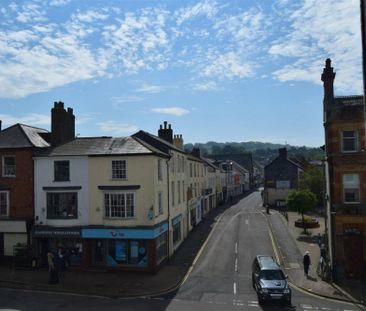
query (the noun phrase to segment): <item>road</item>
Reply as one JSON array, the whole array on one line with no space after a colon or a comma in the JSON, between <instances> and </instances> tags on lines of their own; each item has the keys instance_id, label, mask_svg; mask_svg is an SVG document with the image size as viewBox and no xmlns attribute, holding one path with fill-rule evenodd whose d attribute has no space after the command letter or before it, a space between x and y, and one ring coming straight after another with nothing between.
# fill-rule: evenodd
<instances>
[{"instance_id":1,"label":"road","mask_svg":"<svg viewBox=\"0 0 366 311\"><path fill-rule=\"evenodd\" d=\"M48 293L8 289L0 289L0 311L5 309L26 310L102 310L191 310L208 311L221 310L309 310L340 311L360 310L356 306L317 297L293 288L292 307L287 307L281 304L270 304L263 306L258 305L257 297L251 285L251 264L254 257L258 254L267 254L275 256L273 246L265 216L262 212L262 202L259 192L255 192L225 211L219 220L203 248L189 275L183 284L176 292L153 298L127 299L112 299L100 297L91 297L76 295Z\"/></svg>"}]
</instances>

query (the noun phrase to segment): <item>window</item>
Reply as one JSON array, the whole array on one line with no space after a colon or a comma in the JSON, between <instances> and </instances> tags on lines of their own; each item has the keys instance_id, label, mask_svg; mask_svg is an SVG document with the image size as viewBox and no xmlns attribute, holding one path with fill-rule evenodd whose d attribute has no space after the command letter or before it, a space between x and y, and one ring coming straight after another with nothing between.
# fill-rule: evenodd
<instances>
[{"instance_id":1,"label":"window","mask_svg":"<svg viewBox=\"0 0 366 311\"><path fill-rule=\"evenodd\" d=\"M184 203L185 199L185 183L186 182L182 181L182 200Z\"/></svg>"},{"instance_id":2,"label":"window","mask_svg":"<svg viewBox=\"0 0 366 311\"><path fill-rule=\"evenodd\" d=\"M175 184L173 180L171 183L172 197L172 206L176 205L175 204Z\"/></svg>"},{"instance_id":3,"label":"window","mask_svg":"<svg viewBox=\"0 0 366 311\"><path fill-rule=\"evenodd\" d=\"M167 255L167 232L165 232L156 238L156 261L158 265Z\"/></svg>"},{"instance_id":4,"label":"window","mask_svg":"<svg viewBox=\"0 0 366 311\"><path fill-rule=\"evenodd\" d=\"M8 217L9 215L9 195L8 191L0 191L0 217Z\"/></svg>"},{"instance_id":5,"label":"window","mask_svg":"<svg viewBox=\"0 0 366 311\"><path fill-rule=\"evenodd\" d=\"M57 181L69 181L70 179L70 170L69 161L55 161L54 164L54 180Z\"/></svg>"},{"instance_id":6,"label":"window","mask_svg":"<svg viewBox=\"0 0 366 311\"><path fill-rule=\"evenodd\" d=\"M290 181L286 181L285 179L285 181L277 180L276 183L276 189L290 189Z\"/></svg>"},{"instance_id":7,"label":"window","mask_svg":"<svg viewBox=\"0 0 366 311\"><path fill-rule=\"evenodd\" d=\"M127 178L126 167L126 161L124 160L113 160L112 163L112 179L125 179Z\"/></svg>"},{"instance_id":8,"label":"window","mask_svg":"<svg viewBox=\"0 0 366 311\"><path fill-rule=\"evenodd\" d=\"M67 192L61 193L63 192L52 193L48 192L47 195L47 218L52 219L56 219L54 218L60 219L77 218L77 193L73 192Z\"/></svg>"},{"instance_id":9,"label":"window","mask_svg":"<svg viewBox=\"0 0 366 311\"><path fill-rule=\"evenodd\" d=\"M161 214L159 215L163 214L163 194L164 193L160 192L158 194L158 214Z\"/></svg>"},{"instance_id":10,"label":"window","mask_svg":"<svg viewBox=\"0 0 366 311\"><path fill-rule=\"evenodd\" d=\"M353 130L342 131L342 151L345 152L356 152L358 149L358 138L357 131Z\"/></svg>"},{"instance_id":11,"label":"window","mask_svg":"<svg viewBox=\"0 0 366 311\"><path fill-rule=\"evenodd\" d=\"M113 266L120 264L129 265L137 265L140 267L145 267L147 264L147 242L144 240L108 240L108 252L109 258L107 263Z\"/></svg>"},{"instance_id":12,"label":"window","mask_svg":"<svg viewBox=\"0 0 366 311\"><path fill-rule=\"evenodd\" d=\"M158 159L158 180L162 180L163 179L162 176L162 160L160 159Z\"/></svg>"},{"instance_id":13,"label":"window","mask_svg":"<svg viewBox=\"0 0 366 311\"><path fill-rule=\"evenodd\" d=\"M15 156L4 156L3 159L3 164L2 175L5 177L15 177L16 175L16 169L15 160Z\"/></svg>"},{"instance_id":14,"label":"window","mask_svg":"<svg viewBox=\"0 0 366 311\"><path fill-rule=\"evenodd\" d=\"M190 177L194 177L193 176L192 163L190 163Z\"/></svg>"},{"instance_id":15,"label":"window","mask_svg":"<svg viewBox=\"0 0 366 311\"><path fill-rule=\"evenodd\" d=\"M178 205L181 201L181 182L179 181L177 182L177 186L178 190L177 188L178 196Z\"/></svg>"},{"instance_id":16,"label":"window","mask_svg":"<svg viewBox=\"0 0 366 311\"><path fill-rule=\"evenodd\" d=\"M359 195L359 175L357 174L344 174L343 177L343 185L344 199L344 203L359 203L360 200Z\"/></svg>"},{"instance_id":17,"label":"window","mask_svg":"<svg viewBox=\"0 0 366 311\"><path fill-rule=\"evenodd\" d=\"M173 243L174 245L178 243L181 239L181 223L180 221L172 225L173 229Z\"/></svg>"},{"instance_id":18,"label":"window","mask_svg":"<svg viewBox=\"0 0 366 311\"><path fill-rule=\"evenodd\" d=\"M105 217L110 218L130 218L135 217L134 193L104 193L104 199Z\"/></svg>"}]
</instances>

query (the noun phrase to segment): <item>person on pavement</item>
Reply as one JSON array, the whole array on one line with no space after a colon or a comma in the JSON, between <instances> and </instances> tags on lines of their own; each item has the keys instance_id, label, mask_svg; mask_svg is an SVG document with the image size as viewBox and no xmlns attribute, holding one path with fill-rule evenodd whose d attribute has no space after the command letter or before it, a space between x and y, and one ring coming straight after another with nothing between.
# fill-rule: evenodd
<instances>
[{"instance_id":1,"label":"person on pavement","mask_svg":"<svg viewBox=\"0 0 366 311\"><path fill-rule=\"evenodd\" d=\"M308 277L309 269L310 264L311 266L311 261L309 251L306 251L304 256L303 259L304 273L306 277Z\"/></svg>"}]
</instances>

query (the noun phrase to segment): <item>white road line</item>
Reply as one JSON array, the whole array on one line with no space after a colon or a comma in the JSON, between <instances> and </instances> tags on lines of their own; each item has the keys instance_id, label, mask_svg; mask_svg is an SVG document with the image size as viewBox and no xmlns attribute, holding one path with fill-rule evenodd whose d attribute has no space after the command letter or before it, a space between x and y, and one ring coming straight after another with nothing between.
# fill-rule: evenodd
<instances>
[{"instance_id":1,"label":"white road line","mask_svg":"<svg viewBox=\"0 0 366 311\"><path fill-rule=\"evenodd\" d=\"M236 241L235 246L235 254L238 254L238 244Z\"/></svg>"},{"instance_id":2,"label":"white road line","mask_svg":"<svg viewBox=\"0 0 366 311\"><path fill-rule=\"evenodd\" d=\"M249 225L249 220L247 218L245 221L246 226L247 225Z\"/></svg>"},{"instance_id":3,"label":"white road line","mask_svg":"<svg viewBox=\"0 0 366 311\"><path fill-rule=\"evenodd\" d=\"M235 296L237 291L236 285L236 282L234 282L233 287L233 291Z\"/></svg>"},{"instance_id":4,"label":"white road line","mask_svg":"<svg viewBox=\"0 0 366 311\"><path fill-rule=\"evenodd\" d=\"M239 271L238 270L238 260L236 257L235 262L235 272Z\"/></svg>"}]
</instances>

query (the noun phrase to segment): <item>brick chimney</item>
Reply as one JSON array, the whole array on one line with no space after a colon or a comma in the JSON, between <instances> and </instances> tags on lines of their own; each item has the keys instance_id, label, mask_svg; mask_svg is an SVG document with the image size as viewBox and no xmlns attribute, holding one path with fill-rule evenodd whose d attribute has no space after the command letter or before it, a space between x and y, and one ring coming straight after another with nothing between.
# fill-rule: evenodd
<instances>
[{"instance_id":1,"label":"brick chimney","mask_svg":"<svg viewBox=\"0 0 366 311\"><path fill-rule=\"evenodd\" d=\"M279 156L283 158L287 159L287 150L285 147L283 148L278 149L279 153Z\"/></svg>"},{"instance_id":2,"label":"brick chimney","mask_svg":"<svg viewBox=\"0 0 366 311\"><path fill-rule=\"evenodd\" d=\"M194 147L191 152L192 155L198 158L200 158L200 148Z\"/></svg>"},{"instance_id":3,"label":"brick chimney","mask_svg":"<svg viewBox=\"0 0 366 311\"><path fill-rule=\"evenodd\" d=\"M158 134L159 138L161 138L168 142L172 144L173 142L173 131L171 128L171 124L168 125L167 123L169 122L165 121L164 122L164 129L162 125L160 125L160 129L158 130Z\"/></svg>"},{"instance_id":4,"label":"brick chimney","mask_svg":"<svg viewBox=\"0 0 366 311\"><path fill-rule=\"evenodd\" d=\"M331 60L328 58L325 63L325 67L321 76L321 80L323 81L324 93L323 105L324 113L324 121L325 123L328 116L329 118L329 112L331 108L331 106L334 100L334 81L336 73L334 73L333 68L332 66L331 68Z\"/></svg>"},{"instance_id":5,"label":"brick chimney","mask_svg":"<svg viewBox=\"0 0 366 311\"><path fill-rule=\"evenodd\" d=\"M54 108L51 109L51 143L53 146L61 144L71 140L75 138L75 117L73 113L73 109L71 108L64 109L64 102L54 102Z\"/></svg>"},{"instance_id":6,"label":"brick chimney","mask_svg":"<svg viewBox=\"0 0 366 311\"><path fill-rule=\"evenodd\" d=\"M184 147L182 135L174 135L173 138L173 142L174 146L182 150L184 150Z\"/></svg>"}]
</instances>

